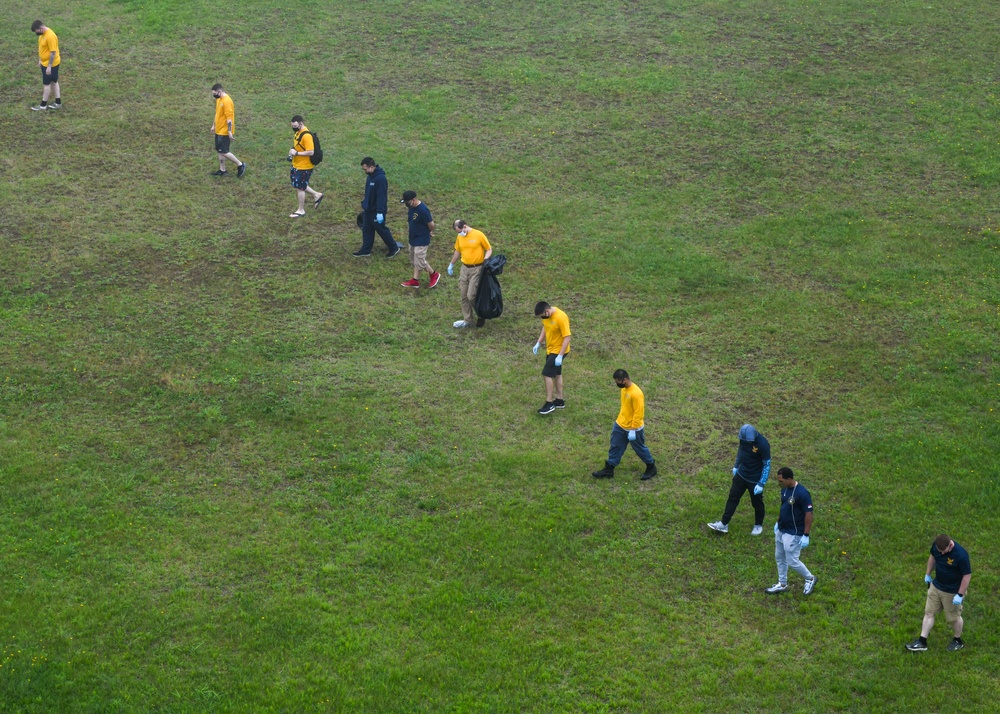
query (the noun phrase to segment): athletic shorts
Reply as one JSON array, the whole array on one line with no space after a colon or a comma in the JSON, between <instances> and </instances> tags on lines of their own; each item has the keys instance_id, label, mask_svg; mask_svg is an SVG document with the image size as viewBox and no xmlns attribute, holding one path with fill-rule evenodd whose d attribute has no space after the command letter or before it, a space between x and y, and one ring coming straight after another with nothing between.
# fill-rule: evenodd
<instances>
[{"instance_id":1,"label":"athletic shorts","mask_svg":"<svg viewBox=\"0 0 1000 714\"><path fill-rule=\"evenodd\" d=\"M290 171L290 175L291 185L298 190L305 190L308 186L313 169L305 170L293 168Z\"/></svg>"},{"instance_id":2,"label":"athletic shorts","mask_svg":"<svg viewBox=\"0 0 1000 714\"><path fill-rule=\"evenodd\" d=\"M217 152L221 154L225 154L230 152L230 144L231 140L228 134L224 135L215 134L215 147Z\"/></svg>"},{"instance_id":3,"label":"athletic shorts","mask_svg":"<svg viewBox=\"0 0 1000 714\"><path fill-rule=\"evenodd\" d=\"M954 623L962 614L963 606L953 604L954 594L942 591L932 584L928 589L927 596L925 603L925 614L932 616L944 611L947 623Z\"/></svg>"},{"instance_id":4,"label":"athletic shorts","mask_svg":"<svg viewBox=\"0 0 1000 714\"><path fill-rule=\"evenodd\" d=\"M58 83L59 79L58 80L59 66L61 65L56 65L51 68L51 74L46 74L46 67L41 67L43 85L48 85L54 83Z\"/></svg>"},{"instance_id":5,"label":"athletic shorts","mask_svg":"<svg viewBox=\"0 0 1000 714\"><path fill-rule=\"evenodd\" d=\"M562 374L562 366L555 366L555 360L558 354L547 354L545 364L542 371L542 376L553 378ZM563 362L564 363L568 355L563 355Z\"/></svg>"}]
</instances>

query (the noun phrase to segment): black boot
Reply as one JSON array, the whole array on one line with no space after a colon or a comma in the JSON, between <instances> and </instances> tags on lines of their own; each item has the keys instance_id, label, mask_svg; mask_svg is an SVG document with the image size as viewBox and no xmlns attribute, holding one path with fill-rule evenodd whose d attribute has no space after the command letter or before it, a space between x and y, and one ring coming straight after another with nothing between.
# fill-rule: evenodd
<instances>
[{"instance_id":1,"label":"black boot","mask_svg":"<svg viewBox=\"0 0 1000 714\"><path fill-rule=\"evenodd\" d=\"M656 476L658 472L654 462L653 462L646 465L646 470L642 476L641 475L641 480L648 480Z\"/></svg>"},{"instance_id":2,"label":"black boot","mask_svg":"<svg viewBox=\"0 0 1000 714\"><path fill-rule=\"evenodd\" d=\"M596 478L610 478L614 476L615 466L606 461L603 469L598 471L592 472L592 476Z\"/></svg>"}]
</instances>

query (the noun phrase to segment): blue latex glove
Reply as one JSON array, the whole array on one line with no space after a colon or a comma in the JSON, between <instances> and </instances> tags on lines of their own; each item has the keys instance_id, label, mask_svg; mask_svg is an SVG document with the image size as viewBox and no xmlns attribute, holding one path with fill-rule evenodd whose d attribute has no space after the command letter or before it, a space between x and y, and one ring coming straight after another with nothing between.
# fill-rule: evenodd
<instances>
[{"instance_id":1,"label":"blue latex glove","mask_svg":"<svg viewBox=\"0 0 1000 714\"><path fill-rule=\"evenodd\" d=\"M776 536L779 532L779 527L777 521L774 526L774 532Z\"/></svg>"},{"instance_id":2,"label":"blue latex glove","mask_svg":"<svg viewBox=\"0 0 1000 714\"><path fill-rule=\"evenodd\" d=\"M800 548L804 548L808 546L810 542L810 537L807 535L802 535L800 541Z\"/></svg>"},{"instance_id":3,"label":"blue latex glove","mask_svg":"<svg viewBox=\"0 0 1000 714\"><path fill-rule=\"evenodd\" d=\"M636 439L636 431L634 430L629 430L628 433L628 440L633 443Z\"/></svg>"},{"instance_id":4,"label":"blue latex glove","mask_svg":"<svg viewBox=\"0 0 1000 714\"><path fill-rule=\"evenodd\" d=\"M556 367L560 367L562 365L563 359L563 355L557 355L555 358L554 363Z\"/></svg>"},{"instance_id":5,"label":"blue latex glove","mask_svg":"<svg viewBox=\"0 0 1000 714\"><path fill-rule=\"evenodd\" d=\"M450 277L454 275L454 268L453 264L449 264L447 268L447 273Z\"/></svg>"},{"instance_id":6,"label":"blue latex glove","mask_svg":"<svg viewBox=\"0 0 1000 714\"><path fill-rule=\"evenodd\" d=\"M764 488L765 487L758 483L754 487L753 491L754 495L759 495L763 492Z\"/></svg>"},{"instance_id":7,"label":"blue latex glove","mask_svg":"<svg viewBox=\"0 0 1000 714\"><path fill-rule=\"evenodd\" d=\"M738 474L738 469L737 467L733 467L732 471L732 475L735 476L739 475Z\"/></svg>"},{"instance_id":8,"label":"blue latex glove","mask_svg":"<svg viewBox=\"0 0 1000 714\"><path fill-rule=\"evenodd\" d=\"M534 355L537 355L540 348L540 343L536 342L533 347L532 351Z\"/></svg>"},{"instance_id":9,"label":"blue latex glove","mask_svg":"<svg viewBox=\"0 0 1000 714\"><path fill-rule=\"evenodd\" d=\"M376 223L381 224L384 222L384 215L380 213L378 213L375 218L376 222Z\"/></svg>"},{"instance_id":10,"label":"blue latex glove","mask_svg":"<svg viewBox=\"0 0 1000 714\"><path fill-rule=\"evenodd\" d=\"M925 574L924 580L926 584L930 585L933 581L933 579L931 575L927 574Z\"/></svg>"},{"instance_id":11,"label":"blue latex glove","mask_svg":"<svg viewBox=\"0 0 1000 714\"><path fill-rule=\"evenodd\" d=\"M962 605L964 598L964 596L957 594L955 594L953 598L953 604L956 605Z\"/></svg>"}]
</instances>

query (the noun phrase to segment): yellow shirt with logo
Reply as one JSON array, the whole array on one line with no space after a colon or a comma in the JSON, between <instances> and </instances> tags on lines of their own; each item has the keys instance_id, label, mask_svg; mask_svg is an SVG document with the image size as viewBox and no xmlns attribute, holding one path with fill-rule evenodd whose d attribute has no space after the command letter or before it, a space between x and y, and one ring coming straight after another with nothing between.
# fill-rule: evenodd
<instances>
[{"instance_id":1,"label":"yellow shirt with logo","mask_svg":"<svg viewBox=\"0 0 1000 714\"><path fill-rule=\"evenodd\" d=\"M629 387L621 389L621 409L616 421L621 428L627 430L636 430L644 427L644 395L638 386L633 383Z\"/></svg>"},{"instance_id":2,"label":"yellow shirt with logo","mask_svg":"<svg viewBox=\"0 0 1000 714\"><path fill-rule=\"evenodd\" d=\"M216 100L215 131L217 135L229 135L228 121L232 121L233 125L233 133L235 136L235 118L234 103L229 95L226 94Z\"/></svg>"},{"instance_id":3,"label":"yellow shirt with logo","mask_svg":"<svg viewBox=\"0 0 1000 714\"><path fill-rule=\"evenodd\" d=\"M484 260L486 251L491 250L491 246L485 234L478 230L469 228L466 236L458 235L455 244L455 250L459 251L461 256L461 262L466 265L473 266L481 264Z\"/></svg>"},{"instance_id":4,"label":"yellow shirt with logo","mask_svg":"<svg viewBox=\"0 0 1000 714\"><path fill-rule=\"evenodd\" d=\"M315 148L313 138L307 127L303 125L300 130L296 133L293 147L295 151L313 151ZM292 156L292 165L295 169L304 170L310 170L315 167L311 160L311 156Z\"/></svg>"},{"instance_id":5,"label":"yellow shirt with logo","mask_svg":"<svg viewBox=\"0 0 1000 714\"><path fill-rule=\"evenodd\" d=\"M59 65L61 61L57 36L51 29L47 29L46 32L39 36L38 40L39 54L39 59L44 66L48 66L51 52L56 52L51 66L55 67Z\"/></svg>"},{"instance_id":6,"label":"yellow shirt with logo","mask_svg":"<svg viewBox=\"0 0 1000 714\"><path fill-rule=\"evenodd\" d=\"M571 335L568 317L566 313L558 308L553 307L553 311L551 316L542 320L545 333L547 354L557 354L560 352L564 338ZM568 345L564 354L568 354L571 351Z\"/></svg>"}]
</instances>

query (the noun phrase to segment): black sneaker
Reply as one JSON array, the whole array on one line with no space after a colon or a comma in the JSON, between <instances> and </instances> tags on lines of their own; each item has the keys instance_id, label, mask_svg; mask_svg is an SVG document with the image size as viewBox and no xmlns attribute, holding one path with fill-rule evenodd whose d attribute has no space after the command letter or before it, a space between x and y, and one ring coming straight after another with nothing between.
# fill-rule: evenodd
<instances>
[{"instance_id":1,"label":"black sneaker","mask_svg":"<svg viewBox=\"0 0 1000 714\"><path fill-rule=\"evenodd\" d=\"M240 178L244 175L246 168L246 163L244 162L239 165L237 172L237 177Z\"/></svg>"},{"instance_id":2,"label":"black sneaker","mask_svg":"<svg viewBox=\"0 0 1000 714\"><path fill-rule=\"evenodd\" d=\"M372 253L370 251L366 252L360 250L353 253L352 254L353 257L360 258L367 257L371 257Z\"/></svg>"},{"instance_id":3,"label":"black sneaker","mask_svg":"<svg viewBox=\"0 0 1000 714\"><path fill-rule=\"evenodd\" d=\"M927 651L928 648L926 640L923 638L919 637L910 643L905 646L908 651L914 652Z\"/></svg>"},{"instance_id":4,"label":"black sneaker","mask_svg":"<svg viewBox=\"0 0 1000 714\"><path fill-rule=\"evenodd\" d=\"M646 465L647 466L645 471L641 477L641 480L648 480L656 476L658 472L654 462Z\"/></svg>"},{"instance_id":5,"label":"black sneaker","mask_svg":"<svg viewBox=\"0 0 1000 714\"><path fill-rule=\"evenodd\" d=\"M555 406L553 402L546 401L540 409L537 410L537 413L541 415L546 415L551 413L555 411Z\"/></svg>"},{"instance_id":6,"label":"black sneaker","mask_svg":"<svg viewBox=\"0 0 1000 714\"><path fill-rule=\"evenodd\" d=\"M401 249L397 244L396 249L386 254L385 259L390 259L394 257L400 253Z\"/></svg>"},{"instance_id":7,"label":"black sneaker","mask_svg":"<svg viewBox=\"0 0 1000 714\"><path fill-rule=\"evenodd\" d=\"M227 171L219 170L211 173L212 176L225 176L227 175Z\"/></svg>"},{"instance_id":8,"label":"black sneaker","mask_svg":"<svg viewBox=\"0 0 1000 714\"><path fill-rule=\"evenodd\" d=\"M557 409L561 409L565 408L565 401L562 399L555 399L553 403L554 407Z\"/></svg>"},{"instance_id":9,"label":"black sneaker","mask_svg":"<svg viewBox=\"0 0 1000 714\"><path fill-rule=\"evenodd\" d=\"M954 638L951 642L946 649L951 652L958 651L964 648L964 642L959 638Z\"/></svg>"}]
</instances>

